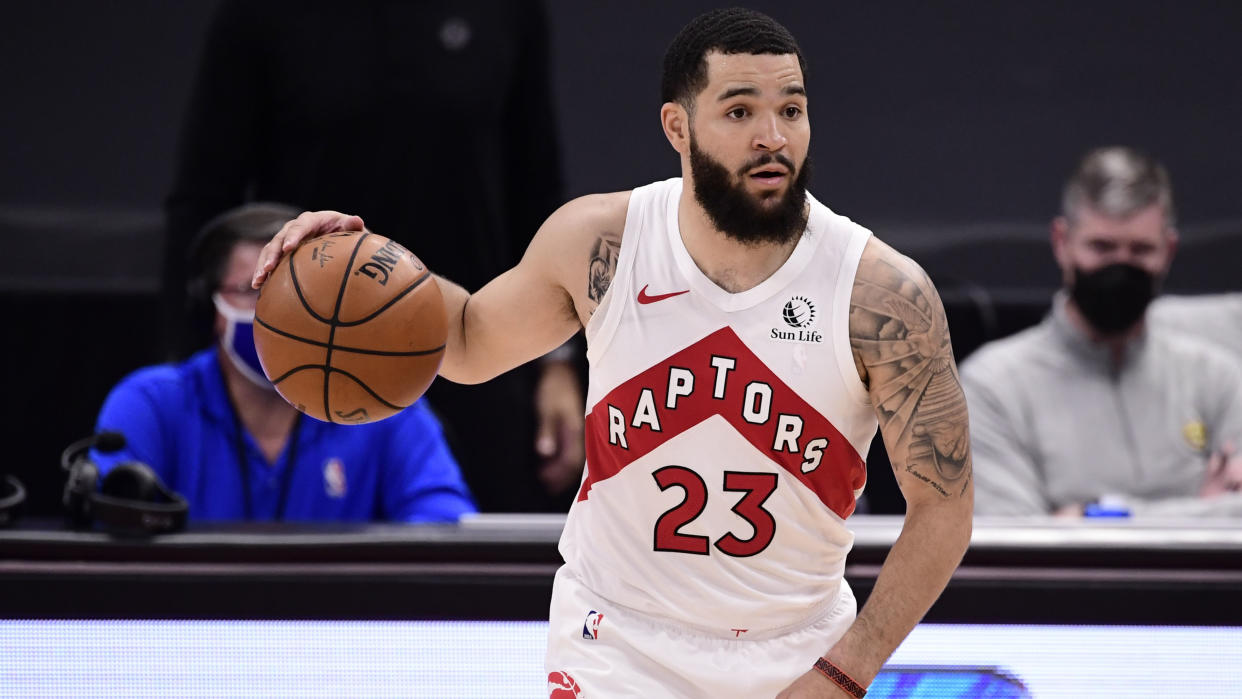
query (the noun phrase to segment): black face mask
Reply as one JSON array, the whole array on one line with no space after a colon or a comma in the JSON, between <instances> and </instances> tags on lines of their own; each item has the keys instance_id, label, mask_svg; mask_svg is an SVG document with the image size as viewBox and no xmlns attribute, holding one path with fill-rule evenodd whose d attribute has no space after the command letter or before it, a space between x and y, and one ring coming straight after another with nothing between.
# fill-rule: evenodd
<instances>
[{"instance_id":1,"label":"black face mask","mask_svg":"<svg viewBox=\"0 0 1242 699\"><path fill-rule=\"evenodd\" d=\"M1118 335L1132 327L1140 320L1149 304L1157 293L1158 285L1156 278L1144 269L1124 263L1115 263L1087 273L1075 267L1073 283L1070 289L1071 298L1090 324L1103 335Z\"/></svg>"}]
</instances>

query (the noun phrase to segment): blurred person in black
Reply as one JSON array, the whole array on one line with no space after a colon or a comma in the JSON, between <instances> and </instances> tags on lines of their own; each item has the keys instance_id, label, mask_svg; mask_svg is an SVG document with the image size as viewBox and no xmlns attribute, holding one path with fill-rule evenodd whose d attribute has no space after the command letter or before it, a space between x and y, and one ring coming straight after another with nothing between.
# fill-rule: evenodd
<instances>
[{"instance_id":1,"label":"blurred person in black","mask_svg":"<svg viewBox=\"0 0 1242 699\"><path fill-rule=\"evenodd\" d=\"M515 265L536 229L561 201L561 174L550 87L547 19L539 2L489 0L449 2L286 0L259 3L225 0L211 24L183 130L175 182L168 200L164 284L168 342L176 355L207 343L185 321L186 250L192 233L214 215L248 200L286 201L308 210L336 206L368 212L368 224L407 246L438 273L472 290ZM483 511L566 510L581 475L584 400L572 357L557 356L526 367L484 387L464 388L441 380L427 394L440 415L467 480Z\"/></svg>"}]
</instances>

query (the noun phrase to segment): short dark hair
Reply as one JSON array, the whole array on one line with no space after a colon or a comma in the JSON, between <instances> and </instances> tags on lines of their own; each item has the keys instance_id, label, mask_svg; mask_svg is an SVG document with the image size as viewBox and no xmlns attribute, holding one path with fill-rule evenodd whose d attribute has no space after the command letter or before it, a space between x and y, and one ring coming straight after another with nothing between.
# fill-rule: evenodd
<instances>
[{"instance_id":1,"label":"short dark hair","mask_svg":"<svg viewBox=\"0 0 1242 699\"><path fill-rule=\"evenodd\" d=\"M767 15L743 8L727 8L707 12L691 20L672 41L664 57L661 91L663 102L677 102L692 110L694 97L707 86L707 54L714 51L726 54L780 55L791 54L796 55L805 80L807 72L805 59L795 39L787 29Z\"/></svg>"},{"instance_id":2,"label":"short dark hair","mask_svg":"<svg viewBox=\"0 0 1242 699\"><path fill-rule=\"evenodd\" d=\"M1155 204L1162 206L1167 226L1173 226L1176 220L1170 177L1165 167L1151 155L1139 149L1125 146L1111 146L1093 149L1086 154L1064 186L1062 198L1062 214L1073 223L1084 206L1113 218L1127 218Z\"/></svg>"},{"instance_id":3,"label":"short dark hair","mask_svg":"<svg viewBox=\"0 0 1242 699\"><path fill-rule=\"evenodd\" d=\"M221 213L202 227L189 248L189 261L191 276L188 291L192 299L204 302L217 289L224 272L225 265L238 241L267 242L289 221L298 216L301 210L285 204L265 202L258 202L243 205Z\"/></svg>"}]
</instances>

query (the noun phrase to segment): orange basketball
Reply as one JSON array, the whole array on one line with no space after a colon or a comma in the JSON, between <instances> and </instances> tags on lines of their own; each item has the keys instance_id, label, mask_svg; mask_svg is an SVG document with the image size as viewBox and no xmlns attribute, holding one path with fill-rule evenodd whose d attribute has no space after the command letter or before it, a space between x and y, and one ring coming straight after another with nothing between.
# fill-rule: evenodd
<instances>
[{"instance_id":1,"label":"orange basketball","mask_svg":"<svg viewBox=\"0 0 1242 699\"><path fill-rule=\"evenodd\" d=\"M257 304L254 330L256 349L265 373L281 395L298 410L321 421L352 424L380 421L411 405L424 393L438 372L446 342L446 321L441 293L431 273L416 256L397 243L379 235L363 232L342 232L310 239L283 258L262 287Z\"/></svg>"}]
</instances>

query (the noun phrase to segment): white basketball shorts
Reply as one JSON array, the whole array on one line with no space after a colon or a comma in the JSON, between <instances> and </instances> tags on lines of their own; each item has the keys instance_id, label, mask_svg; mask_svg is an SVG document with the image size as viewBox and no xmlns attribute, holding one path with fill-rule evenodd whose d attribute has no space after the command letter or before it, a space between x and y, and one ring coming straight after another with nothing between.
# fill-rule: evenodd
<instances>
[{"instance_id":1,"label":"white basketball shorts","mask_svg":"<svg viewBox=\"0 0 1242 699\"><path fill-rule=\"evenodd\" d=\"M545 665L550 699L709 699L733 697L755 699L773 697L808 670L840 638L855 619L857 601L843 579L835 604L800 626L752 636L750 631L728 630L716 636L611 603L586 588L564 565L556 574L551 605L549 635Z\"/></svg>"}]
</instances>

